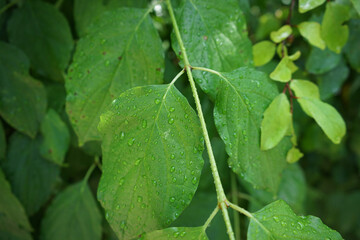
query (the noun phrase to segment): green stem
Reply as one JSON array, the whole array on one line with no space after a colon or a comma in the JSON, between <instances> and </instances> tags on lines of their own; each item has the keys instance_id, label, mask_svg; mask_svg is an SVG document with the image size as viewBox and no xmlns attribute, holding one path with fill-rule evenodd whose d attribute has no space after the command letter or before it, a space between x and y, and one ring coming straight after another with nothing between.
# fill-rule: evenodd
<instances>
[{"instance_id":1,"label":"green stem","mask_svg":"<svg viewBox=\"0 0 360 240\"><path fill-rule=\"evenodd\" d=\"M95 168L96 166L96 158L98 158L98 156L96 156L95 159L94 163L90 166L86 173L82 183L81 191L83 192L86 185L91 174Z\"/></svg>"},{"instance_id":2,"label":"green stem","mask_svg":"<svg viewBox=\"0 0 360 240\"><path fill-rule=\"evenodd\" d=\"M96 166L98 167L101 172L102 172L102 164L101 164L98 156L96 156L94 161Z\"/></svg>"},{"instance_id":3,"label":"green stem","mask_svg":"<svg viewBox=\"0 0 360 240\"><path fill-rule=\"evenodd\" d=\"M206 221L204 225L203 226L204 231L205 231L211 222L218 212L219 208L217 205L216 207L213 211L209 217Z\"/></svg>"},{"instance_id":4,"label":"green stem","mask_svg":"<svg viewBox=\"0 0 360 240\"><path fill-rule=\"evenodd\" d=\"M232 198L232 202L236 205L238 205L237 187L236 176L233 172L230 173L231 179L231 186ZM240 233L241 235L240 228L240 217L238 212L234 212L234 222L235 236L236 240L240 240Z\"/></svg>"},{"instance_id":5,"label":"green stem","mask_svg":"<svg viewBox=\"0 0 360 240\"><path fill-rule=\"evenodd\" d=\"M219 174L217 168L216 163L212 149L210 139L207 130L205 121L201 107L200 99L199 98L196 87L195 82L193 78L191 70L191 66L189 62L185 48L177 23L170 0L166 0L167 5L177 40L179 44L182 54L184 62L185 67L195 101L196 107L200 121L208 154L209 156L209 160L214 180L219 206L222 210L223 216L229 237L231 240L235 240L235 239L227 209L227 201L222 185Z\"/></svg>"},{"instance_id":6,"label":"green stem","mask_svg":"<svg viewBox=\"0 0 360 240\"><path fill-rule=\"evenodd\" d=\"M9 3L2 8L0 10L0 15L10 8L11 7L16 4L17 4L17 1L13 1Z\"/></svg>"}]
</instances>

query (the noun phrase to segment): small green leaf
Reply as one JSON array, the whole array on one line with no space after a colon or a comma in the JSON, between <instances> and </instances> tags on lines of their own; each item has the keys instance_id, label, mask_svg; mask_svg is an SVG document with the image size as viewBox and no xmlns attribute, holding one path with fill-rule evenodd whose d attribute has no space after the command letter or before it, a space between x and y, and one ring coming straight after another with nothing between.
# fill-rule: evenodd
<instances>
[{"instance_id":1,"label":"small green leaf","mask_svg":"<svg viewBox=\"0 0 360 240\"><path fill-rule=\"evenodd\" d=\"M94 22L87 35L78 42L73 62L70 67L66 81L67 98L66 109L75 131L79 139L79 145L82 146L85 142L93 140L100 141L100 135L97 129L100 115L108 105L124 91L132 87L141 85L162 83L164 64L164 54L160 38L152 22L147 9L129 9L121 8L115 10L106 12Z\"/></svg>"},{"instance_id":2,"label":"small green leaf","mask_svg":"<svg viewBox=\"0 0 360 240\"><path fill-rule=\"evenodd\" d=\"M246 20L240 8L237 0L228 0L224 3L217 0L183 0L177 9L176 13L177 21L190 63L194 66L207 67L222 72L228 72L243 66L252 66L252 52L251 43L248 37L246 25ZM220 80L217 76L207 72L193 71L194 78L204 92L208 94L212 99L216 98L217 89ZM179 59L182 60L182 56L180 48L174 34L172 34L172 46Z\"/></svg>"},{"instance_id":3,"label":"small green leaf","mask_svg":"<svg viewBox=\"0 0 360 240\"><path fill-rule=\"evenodd\" d=\"M4 174L0 167L0 230L0 239L19 240L31 240L32 238L30 233L32 229L23 207L16 197L12 194L9 182L5 178Z\"/></svg>"},{"instance_id":4,"label":"small green leaf","mask_svg":"<svg viewBox=\"0 0 360 240\"><path fill-rule=\"evenodd\" d=\"M290 111L290 105L288 100L285 94L281 93L274 99L264 113L264 117L262 121L261 128L261 150L268 150L274 148L283 138L286 134L291 123L292 119Z\"/></svg>"},{"instance_id":5,"label":"small green leaf","mask_svg":"<svg viewBox=\"0 0 360 240\"><path fill-rule=\"evenodd\" d=\"M316 47L312 47L310 54L307 59L306 62L305 66L307 71L314 74L322 74L329 71L337 66L341 59L341 55L335 53L335 52L331 51L328 49L322 50Z\"/></svg>"},{"instance_id":6,"label":"small green leaf","mask_svg":"<svg viewBox=\"0 0 360 240\"><path fill-rule=\"evenodd\" d=\"M142 240L174 240L178 239L189 240L206 240L209 238L206 236L205 229L202 227L173 227L171 228L164 229L162 230L158 230L144 235L141 239Z\"/></svg>"},{"instance_id":7,"label":"small green leaf","mask_svg":"<svg viewBox=\"0 0 360 240\"><path fill-rule=\"evenodd\" d=\"M274 16L274 14L268 12L259 17L259 24L255 30L255 37L256 41L258 41L267 38L269 34L273 31L278 30L276 29L280 28L281 24L280 20Z\"/></svg>"},{"instance_id":8,"label":"small green leaf","mask_svg":"<svg viewBox=\"0 0 360 240\"><path fill-rule=\"evenodd\" d=\"M58 81L63 81L63 74L65 69L68 65L73 47L73 42L69 25L65 17L52 5L43 1L24 1L24 2L21 8L17 8L13 13L8 23L7 29L10 43L14 44L24 51L29 58L30 59L31 67L39 75Z\"/></svg>"},{"instance_id":9,"label":"small green leaf","mask_svg":"<svg viewBox=\"0 0 360 240\"><path fill-rule=\"evenodd\" d=\"M31 139L17 132L16 132L10 137L7 156L2 165L3 169L11 184L14 193L22 203L28 215L32 215L39 210L42 205L47 201L52 191L53 186L57 179L60 171L59 167L52 163L41 157L40 152L41 137L39 136L35 139Z\"/></svg>"},{"instance_id":10,"label":"small green leaf","mask_svg":"<svg viewBox=\"0 0 360 240\"><path fill-rule=\"evenodd\" d=\"M186 99L173 85L156 85L132 88L119 96L100 117L99 131L102 133L103 171L98 190L98 197L107 214L107 219L119 238L126 239L135 237L140 234L167 226L177 218L190 202L197 188L203 164L202 153L204 148L200 125L199 121L195 112L190 106Z\"/></svg>"},{"instance_id":11,"label":"small green leaf","mask_svg":"<svg viewBox=\"0 0 360 240\"><path fill-rule=\"evenodd\" d=\"M299 0L299 11L300 13L304 13L317 7L321 5L326 1L324 0Z\"/></svg>"},{"instance_id":12,"label":"small green leaf","mask_svg":"<svg viewBox=\"0 0 360 240\"><path fill-rule=\"evenodd\" d=\"M102 218L96 202L87 183L82 181L81 182L71 185L62 192L58 194L51 204L47 209L46 213L42 221L41 232L41 239L46 240L62 240L66 239L73 240L78 240L82 239L91 240L100 240L102 228L101 224Z\"/></svg>"},{"instance_id":13,"label":"small green leaf","mask_svg":"<svg viewBox=\"0 0 360 240\"><path fill-rule=\"evenodd\" d=\"M1 160L5 158L6 152L6 138L2 122L0 119L0 163L1 161Z\"/></svg>"},{"instance_id":14,"label":"small green leaf","mask_svg":"<svg viewBox=\"0 0 360 240\"><path fill-rule=\"evenodd\" d=\"M320 100L320 95L318 86L312 82L307 80L296 80L294 79L291 83L290 85L291 87L295 92L297 97L304 98L302 97L312 98Z\"/></svg>"},{"instance_id":15,"label":"small green leaf","mask_svg":"<svg viewBox=\"0 0 360 240\"><path fill-rule=\"evenodd\" d=\"M41 132L44 138L40 147L40 150L42 157L59 165L62 165L67 151L70 143L70 134L66 125L59 116L54 110L50 109L47 113L41 125Z\"/></svg>"},{"instance_id":16,"label":"small green leaf","mask_svg":"<svg viewBox=\"0 0 360 240\"><path fill-rule=\"evenodd\" d=\"M337 53L340 53L342 48L346 43L348 38L349 32L348 26L343 24L344 22L348 20L350 16L349 13L349 7L335 2L328 2L326 6L326 10L322 21L321 28L321 35L329 49Z\"/></svg>"},{"instance_id":17,"label":"small green leaf","mask_svg":"<svg viewBox=\"0 0 360 240\"><path fill-rule=\"evenodd\" d=\"M340 240L342 239L341 235L337 232L331 229L324 224L322 222L319 218L312 216L297 216L287 204L281 199L270 204L252 215L263 225L264 229L255 221L251 218L248 230L248 240L267 240L274 239L279 240L298 239L315 240L323 239Z\"/></svg>"},{"instance_id":18,"label":"small green leaf","mask_svg":"<svg viewBox=\"0 0 360 240\"><path fill-rule=\"evenodd\" d=\"M326 45L324 41L321 37L320 33L321 29L320 24L317 22L302 22L302 23L298 25L298 28L300 33L303 37L309 41L309 43L323 50L325 49Z\"/></svg>"},{"instance_id":19,"label":"small green leaf","mask_svg":"<svg viewBox=\"0 0 360 240\"><path fill-rule=\"evenodd\" d=\"M46 94L45 89L42 83L32 78L29 74L29 61L24 53L16 47L6 43L0 42L0 106L0 114L9 125L33 138L35 137L38 130L39 124L41 122L46 110Z\"/></svg>"},{"instance_id":20,"label":"small green leaf","mask_svg":"<svg viewBox=\"0 0 360 240\"><path fill-rule=\"evenodd\" d=\"M254 63L255 66L261 66L269 62L273 57L275 53L275 44L269 41L262 41L254 45L252 51L253 51Z\"/></svg>"},{"instance_id":21,"label":"small green leaf","mask_svg":"<svg viewBox=\"0 0 360 240\"><path fill-rule=\"evenodd\" d=\"M299 50L297 51L291 55L288 56L289 60L294 61L298 60L300 58L301 54L301 53ZM293 71L291 72L293 72L297 71L295 70ZM297 70L297 67L296 68Z\"/></svg>"},{"instance_id":22,"label":"small green leaf","mask_svg":"<svg viewBox=\"0 0 360 240\"><path fill-rule=\"evenodd\" d=\"M276 85L263 73L250 68L240 68L229 73L222 73L224 78L220 87L215 104L214 115L216 126L221 137L225 143L227 152L230 157L229 164L233 171L241 176L256 188L260 188L276 194L281 179L280 174L287 164L285 159L289 144L288 139L284 139L278 146L268 151L261 151L260 146L260 128L263 114L265 110L270 104L273 99L279 94Z\"/></svg>"},{"instance_id":23,"label":"small green leaf","mask_svg":"<svg viewBox=\"0 0 360 240\"><path fill-rule=\"evenodd\" d=\"M279 43L287 38L291 35L292 31L292 29L290 25L285 25L276 31L271 32L270 37L273 42L278 43Z\"/></svg>"},{"instance_id":24,"label":"small green leaf","mask_svg":"<svg viewBox=\"0 0 360 240\"><path fill-rule=\"evenodd\" d=\"M291 63L293 62L286 56L284 57L283 57L274 70L270 75L270 78L276 81L283 82L287 82L291 80L292 74L292 69L289 67L292 67Z\"/></svg>"},{"instance_id":25,"label":"small green leaf","mask_svg":"<svg viewBox=\"0 0 360 240\"><path fill-rule=\"evenodd\" d=\"M286 160L290 163L294 163L298 161L299 159L303 157L303 153L301 152L300 151L300 150L295 147L291 148L287 154Z\"/></svg>"}]
</instances>

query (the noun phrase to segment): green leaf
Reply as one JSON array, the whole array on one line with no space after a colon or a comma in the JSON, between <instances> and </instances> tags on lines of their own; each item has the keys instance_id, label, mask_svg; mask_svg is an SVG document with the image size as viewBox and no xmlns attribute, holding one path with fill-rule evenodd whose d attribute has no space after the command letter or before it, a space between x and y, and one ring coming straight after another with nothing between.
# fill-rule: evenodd
<instances>
[{"instance_id":1,"label":"green leaf","mask_svg":"<svg viewBox=\"0 0 360 240\"><path fill-rule=\"evenodd\" d=\"M309 41L309 43L323 50L325 49L326 45L323 39L321 38L320 31L321 28L319 23L315 22L302 22L302 23L298 25L298 28L300 33L303 37Z\"/></svg>"},{"instance_id":2,"label":"green leaf","mask_svg":"<svg viewBox=\"0 0 360 240\"><path fill-rule=\"evenodd\" d=\"M322 50L316 47L313 47L308 58L307 58L305 67L308 72L315 74L322 74L329 71L334 68L338 65L341 59L341 55L337 54L333 52L328 49Z\"/></svg>"},{"instance_id":3,"label":"green leaf","mask_svg":"<svg viewBox=\"0 0 360 240\"><path fill-rule=\"evenodd\" d=\"M100 136L97 127L100 115L109 104L124 91L135 86L157 83L161 83L163 74L164 62L164 55L160 38L153 25L148 10L138 9L118 9L110 12L106 12L96 21L89 30L89 34L85 37L79 40L72 65L70 66L68 76L66 80L67 98L67 112L81 145L90 140L100 140Z\"/></svg>"},{"instance_id":4,"label":"green leaf","mask_svg":"<svg viewBox=\"0 0 360 240\"><path fill-rule=\"evenodd\" d=\"M70 134L66 125L59 116L54 110L50 109L47 113L41 125L41 132L44 138L42 143L40 146L40 152L42 157L59 165L62 165L67 151L70 143Z\"/></svg>"},{"instance_id":5,"label":"green leaf","mask_svg":"<svg viewBox=\"0 0 360 240\"><path fill-rule=\"evenodd\" d=\"M298 60L300 58L301 54L301 53L299 50L297 51L291 55L288 56L289 60L294 61ZM295 70L294 71L290 66L290 70L291 68L293 73L294 72L297 70L297 66Z\"/></svg>"},{"instance_id":6,"label":"green leaf","mask_svg":"<svg viewBox=\"0 0 360 240\"><path fill-rule=\"evenodd\" d=\"M286 159L288 163L294 163L298 161L299 159L303 157L303 153L298 149L296 147L292 147L287 154L287 155Z\"/></svg>"},{"instance_id":7,"label":"green leaf","mask_svg":"<svg viewBox=\"0 0 360 240\"><path fill-rule=\"evenodd\" d=\"M255 66L260 66L264 65L270 61L273 57L276 49L275 44L269 41L262 41L254 45L252 51L253 51L254 63Z\"/></svg>"},{"instance_id":8,"label":"green leaf","mask_svg":"<svg viewBox=\"0 0 360 240\"><path fill-rule=\"evenodd\" d=\"M360 72L360 45L358 44L359 40L360 32L360 19L351 19L349 22L349 30L350 32L348 41L346 47L344 48L346 57L351 67L357 71L359 74ZM360 1L358 1L359 3L360 5Z\"/></svg>"},{"instance_id":9,"label":"green leaf","mask_svg":"<svg viewBox=\"0 0 360 240\"><path fill-rule=\"evenodd\" d=\"M340 53L342 48L346 43L348 38L349 32L348 26L342 24L349 19L350 15L349 14L349 7L335 2L328 2L326 6L326 10L322 21L321 28L321 35L329 49L337 53Z\"/></svg>"},{"instance_id":10,"label":"green leaf","mask_svg":"<svg viewBox=\"0 0 360 240\"><path fill-rule=\"evenodd\" d=\"M48 199L51 193L52 188L58 177L60 171L59 167L42 158L39 150L41 142L40 136L33 140L16 132L10 137L7 157L2 166L4 171L10 182L14 193L22 203L28 215L33 215Z\"/></svg>"},{"instance_id":11,"label":"green leaf","mask_svg":"<svg viewBox=\"0 0 360 240\"><path fill-rule=\"evenodd\" d=\"M280 20L275 17L274 14L268 12L261 16L260 16L259 20L259 24L255 30L255 37L256 41L258 41L266 38L271 32L277 30L279 27L280 29L281 24Z\"/></svg>"},{"instance_id":12,"label":"green leaf","mask_svg":"<svg viewBox=\"0 0 360 240\"><path fill-rule=\"evenodd\" d=\"M283 200L278 200L268 205L259 211L253 214L256 219L263 225L266 230L262 228L251 218L247 235L249 240L266 240L274 239L278 240L299 239L313 240L326 239L337 240L342 238L340 234L323 224L319 218L312 216L297 216L287 204Z\"/></svg>"},{"instance_id":13,"label":"green leaf","mask_svg":"<svg viewBox=\"0 0 360 240\"><path fill-rule=\"evenodd\" d=\"M292 65L290 65L292 61L286 56L284 57L283 57L274 70L270 75L270 78L276 81L283 82L287 82L291 80L292 74L292 69L289 67Z\"/></svg>"},{"instance_id":14,"label":"green leaf","mask_svg":"<svg viewBox=\"0 0 360 240\"><path fill-rule=\"evenodd\" d=\"M300 13L304 13L317 7L321 5L326 1L324 0L299 0L299 11Z\"/></svg>"},{"instance_id":15,"label":"green leaf","mask_svg":"<svg viewBox=\"0 0 360 240\"><path fill-rule=\"evenodd\" d=\"M41 231L42 240L61 240L65 239L74 240L82 239L93 240L100 240L101 236L102 228L101 224L102 218L96 202L86 182L81 181L81 182L71 185L58 195L56 197L48 208L42 222Z\"/></svg>"},{"instance_id":16,"label":"green leaf","mask_svg":"<svg viewBox=\"0 0 360 240\"><path fill-rule=\"evenodd\" d=\"M0 42L0 103L0 114L7 123L19 131L26 134L31 137L34 138L38 130L39 124L41 122L46 110L46 93L42 83L32 78L29 74L29 62L26 56L20 50L13 46L4 42Z\"/></svg>"},{"instance_id":17,"label":"green leaf","mask_svg":"<svg viewBox=\"0 0 360 240\"><path fill-rule=\"evenodd\" d=\"M177 8L176 15L180 31L191 66L205 67L224 72L231 71L239 67L252 65L252 52L251 43L247 36L246 22L237 0L229 0L223 3L216 0L183 0L181 5ZM208 72L193 71L194 78L204 92L208 94L213 99L215 99L220 78ZM183 59L177 41L174 34L172 36L172 46L179 59Z\"/></svg>"},{"instance_id":18,"label":"green leaf","mask_svg":"<svg viewBox=\"0 0 360 240\"><path fill-rule=\"evenodd\" d=\"M30 232L33 230L28 220L23 207L16 197L12 194L9 182L5 178L4 174L0 168L0 239L19 240L31 240L32 238Z\"/></svg>"},{"instance_id":19,"label":"green leaf","mask_svg":"<svg viewBox=\"0 0 360 240\"><path fill-rule=\"evenodd\" d=\"M167 85L156 85L133 88L121 94L101 116L99 130L102 134L103 173L98 190L98 198L107 212L107 219L120 239L127 239L137 236L142 233L161 228L168 225L175 220L190 202L197 188L203 164L202 156L203 142L199 120L184 96L172 84Z\"/></svg>"},{"instance_id":20,"label":"green leaf","mask_svg":"<svg viewBox=\"0 0 360 240\"><path fill-rule=\"evenodd\" d=\"M203 227L174 227L165 229L161 230L159 230L143 235L145 236L139 239L143 240L173 240L177 239L192 240L207 240L208 238Z\"/></svg>"},{"instance_id":21,"label":"green leaf","mask_svg":"<svg viewBox=\"0 0 360 240\"><path fill-rule=\"evenodd\" d=\"M263 73L250 68L241 68L229 73L223 73L224 78L220 86L218 95L215 103L214 116L216 125L220 135L226 145L226 150L229 156L229 164L233 171L240 175L247 181L253 184L254 187L264 189L273 193L276 193L281 179L280 175L286 164L285 158L288 146L288 141L284 140L274 149L267 151L261 151L260 146L260 129L263 113L278 93L275 83L269 80L267 76Z\"/></svg>"},{"instance_id":22,"label":"green leaf","mask_svg":"<svg viewBox=\"0 0 360 240\"><path fill-rule=\"evenodd\" d=\"M320 95L318 86L312 82L307 80L293 80L290 84L292 89L296 92L296 96L302 98L304 97L317 99L320 100Z\"/></svg>"},{"instance_id":23,"label":"green leaf","mask_svg":"<svg viewBox=\"0 0 360 240\"><path fill-rule=\"evenodd\" d=\"M285 25L281 27L281 28L276 31L271 32L270 35L271 40L276 43L279 43L287 38L291 35L292 31L292 29L290 25Z\"/></svg>"},{"instance_id":24,"label":"green leaf","mask_svg":"<svg viewBox=\"0 0 360 240\"><path fill-rule=\"evenodd\" d=\"M264 113L264 117L261 124L261 150L268 150L274 148L283 138L286 134L291 123L292 117L290 111L290 104L287 97L283 92L274 99Z\"/></svg>"},{"instance_id":25,"label":"green leaf","mask_svg":"<svg viewBox=\"0 0 360 240\"><path fill-rule=\"evenodd\" d=\"M304 88L304 84L298 84L304 81L299 80L295 80L290 83L290 87L294 90L297 97L299 97L298 101L306 114L313 118L322 129L331 141L335 143L335 144L339 144L342 138L346 132L346 128L345 123L340 114L336 110L335 108L328 104L319 100L319 96L317 96L310 90L315 88Z\"/></svg>"},{"instance_id":26,"label":"green leaf","mask_svg":"<svg viewBox=\"0 0 360 240\"><path fill-rule=\"evenodd\" d=\"M5 158L6 152L6 138L2 122L0 119L0 163L1 161L1 160Z\"/></svg>"},{"instance_id":27,"label":"green leaf","mask_svg":"<svg viewBox=\"0 0 360 240\"><path fill-rule=\"evenodd\" d=\"M359 15L360 13L360 1L358 0L351 0L352 3L354 7L358 13Z\"/></svg>"},{"instance_id":28,"label":"green leaf","mask_svg":"<svg viewBox=\"0 0 360 240\"><path fill-rule=\"evenodd\" d=\"M7 29L10 42L14 44L24 51L29 58L31 63L31 68L34 69L37 74L58 81L63 81L63 77L64 71L67 66L71 56L71 52L73 48L73 42L69 25L65 17L51 4L40 1L24 1L22 7L15 10L12 15L8 23Z\"/></svg>"}]
</instances>

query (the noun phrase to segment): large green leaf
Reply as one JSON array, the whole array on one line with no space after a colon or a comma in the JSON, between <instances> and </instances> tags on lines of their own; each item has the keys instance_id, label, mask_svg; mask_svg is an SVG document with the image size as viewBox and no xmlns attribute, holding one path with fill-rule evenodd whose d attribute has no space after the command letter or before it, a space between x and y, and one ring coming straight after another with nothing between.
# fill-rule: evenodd
<instances>
[{"instance_id":1,"label":"large green leaf","mask_svg":"<svg viewBox=\"0 0 360 240\"><path fill-rule=\"evenodd\" d=\"M81 145L90 140L100 140L100 136L96 127L99 122L99 117L106 106L122 92L132 87L136 86L162 82L164 63L164 56L160 38L153 25L149 15L149 11L140 9L119 9L110 12L106 12L96 21L89 30L89 34L85 37L79 40L72 65L70 66L68 76L66 80L67 98L67 111L75 131L79 138L79 144Z\"/></svg>"},{"instance_id":2,"label":"large green leaf","mask_svg":"<svg viewBox=\"0 0 360 240\"><path fill-rule=\"evenodd\" d=\"M65 69L68 65L73 47L73 42L69 25L65 17L51 4L36 0L34 1L24 1L21 7L15 10L9 20L7 29L10 42L21 48L26 53L30 60L32 69L38 74L57 81L62 81L64 72Z\"/></svg>"},{"instance_id":3,"label":"large green leaf","mask_svg":"<svg viewBox=\"0 0 360 240\"><path fill-rule=\"evenodd\" d=\"M202 157L203 143L200 125L197 116L183 95L170 83L169 85L157 85L133 88L125 92L111 104L101 117L99 129L102 134L103 168L103 173L98 190L98 198L107 212L107 219L120 239L129 239L142 233L161 228L168 225L179 216L179 215L190 202L197 188L203 162Z\"/></svg>"},{"instance_id":4,"label":"large green leaf","mask_svg":"<svg viewBox=\"0 0 360 240\"><path fill-rule=\"evenodd\" d=\"M23 207L16 197L12 194L11 190L10 185L6 180L4 174L0 168L0 238L10 240L31 240L32 238L30 233L32 230L31 226L28 220Z\"/></svg>"},{"instance_id":5,"label":"large green leaf","mask_svg":"<svg viewBox=\"0 0 360 240\"><path fill-rule=\"evenodd\" d=\"M16 132L10 137L7 157L3 164L3 169L11 184L14 193L23 204L28 215L32 215L46 202L50 195L53 186L59 174L59 167L41 157L39 147L40 149L41 139L39 136L34 140Z\"/></svg>"},{"instance_id":6,"label":"large green leaf","mask_svg":"<svg viewBox=\"0 0 360 240\"><path fill-rule=\"evenodd\" d=\"M50 109L47 113L41 125L41 132L44 138L40 148L41 155L48 160L52 161L57 164L61 165L63 162L70 143L70 134L68 129L66 125L59 116L54 110Z\"/></svg>"},{"instance_id":7,"label":"large green leaf","mask_svg":"<svg viewBox=\"0 0 360 240\"><path fill-rule=\"evenodd\" d=\"M173 240L177 239L192 240L206 240L208 239L206 235L205 230L203 227L173 227L174 228L169 228L161 230L158 230L145 235L145 236L140 239L142 240Z\"/></svg>"},{"instance_id":8,"label":"large green leaf","mask_svg":"<svg viewBox=\"0 0 360 240\"><path fill-rule=\"evenodd\" d=\"M306 70L314 74L322 74L329 71L337 66L341 59L341 55L337 54L333 52L328 49L322 50L316 47L312 47L312 49L306 61Z\"/></svg>"},{"instance_id":9,"label":"large green leaf","mask_svg":"<svg viewBox=\"0 0 360 240\"><path fill-rule=\"evenodd\" d=\"M268 151L260 151L260 129L263 113L278 93L276 85L263 73L250 68L240 68L229 73L223 73L224 78L220 87L219 91L215 104L214 116L216 125L221 137L224 141L226 145L226 150L230 157L229 164L233 171L240 175L246 180L254 185L254 187L264 189L273 193L277 191L281 178L280 174L286 165L285 159L288 146L286 138L276 147Z\"/></svg>"},{"instance_id":10,"label":"large green leaf","mask_svg":"<svg viewBox=\"0 0 360 240\"><path fill-rule=\"evenodd\" d=\"M0 119L0 161L5 158L6 150L6 138L2 122Z\"/></svg>"},{"instance_id":11,"label":"large green leaf","mask_svg":"<svg viewBox=\"0 0 360 240\"><path fill-rule=\"evenodd\" d=\"M300 13L304 13L317 7L321 5L326 1L324 0L299 0L299 11Z\"/></svg>"},{"instance_id":12,"label":"large green leaf","mask_svg":"<svg viewBox=\"0 0 360 240\"><path fill-rule=\"evenodd\" d=\"M251 43L247 36L246 24L244 16L239 7L238 1L230 0L224 2L216 0L183 0L176 12L177 20L182 37L191 66L205 67L224 72L231 71L239 67L252 65L252 52ZM215 99L218 85L220 80L218 77L206 72L193 71L193 75L200 86L211 98ZM182 58L181 52L174 34L172 35L172 43L174 50L179 58Z\"/></svg>"},{"instance_id":13,"label":"large green leaf","mask_svg":"<svg viewBox=\"0 0 360 240\"><path fill-rule=\"evenodd\" d=\"M349 39L345 48L345 53L349 63L350 63L351 67L355 69L358 72L360 72L360 44L358 44L360 33L360 19L353 19L349 21L349 31L350 29ZM360 6L360 0L359 2L358 0L359 4Z\"/></svg>"},{"instance_id":14,"label":"large green leaf","mask_svg":"<svg viewBox=\"0 0 360 240\"><path fill-rule=\"evenodd\" d=\"M275 240L301 239L312 240L327 239L335 240L342 239L341 235L337 232L324 225L319 218L312 216L297 216L287 204L283 200L279 200L270 204L252 215L261 223L266 230L263 229L258 223L251 219L248 230L248 240L268 240L277 239Z\"/></svg>"},{"instance_id":15,"label":"large green leaf","mask_svg":"<svg viewBox=\"0 0 360 240\"><path fill-rule=\"evenodd\" d=\"M57 196L47 210L44 218L42 222L41 235L43 240L62 240L66 239L71 240L101 240L101 222L102 218L96 202L86 182L82 181L72 185L67 188Z\"/></svg>"},{"instance_id":16,"label":"large green leaf","mask_svg":"<svg viewBox=\"0 0 360 240\"><path fill-rule=\"evenodd\" d=\"M19 131L26 134L31 137L35 137L38 130L39 124L41 122L46 110L46 94L45 89L41 83L30 76L28 72L29 70L29 61L23 52L11 45L0 41L0 114L7 123Z\"/></svg>"},{"instance_id":17,"label":"large green leaf","mask_svg":"<svg viewBox=\"0 0 360 240\"><path fill-rule=\"evenodd\" d=\"M328 2L326 6L326 11L325 11L321 26L321 35L329 49L337 53L340 53L342 48L346 43L348 38L349 32L348 26L342 24L350 18L349 12L349 7L335 2Z\"/></svg>"}]
</instances>

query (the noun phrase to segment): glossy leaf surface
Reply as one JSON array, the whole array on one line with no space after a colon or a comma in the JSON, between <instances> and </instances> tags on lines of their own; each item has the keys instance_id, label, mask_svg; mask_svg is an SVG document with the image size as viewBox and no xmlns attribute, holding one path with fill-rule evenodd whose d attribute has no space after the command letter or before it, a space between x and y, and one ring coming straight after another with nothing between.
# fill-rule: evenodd
<instances>
[{"instance_id":1,"label":"glossy leaf surface","mask_svg":"<svg viewBox=\"0 0 360 240\"><path fill-rule=\"evenodd\" d=\"M46 110L46 94L45 89L42 83L32 78L29 74L29 60L23 52L14 46L0 41L0 103L0 114L7 123L19 131L28 135L29 136L34 138L38 130L39 124L41 122Z\"/></svg>"},{"instance_id":2,"label":"glossy leaf surface","mask_svg":"<svg viewBox=\"0 0 360 240\"><path fill-rule=\"evenodd\" d=\"M23 207L16 197L12 194L9 182L5 179L5 175L0 168L0 237L1 239L31 240L32 238L30 233L32 229Z\"/></svg>"},{"instance_id":3,"label":"glossy leaf surface","mask_svg":"<svg viewBox=\"0 0 360 240\"><path fill-rule=\"evenodd\" d=\"M299 0L299 11L300 13L304 13L317 7L321 5L326 1L324 0Z\"/></svg>"},{"instance_id":4,"label":"glossy leaf surface","mask_svg":"<svg viewBox=\"0 0 360 240\"><path fill-rule=\"evenodd\" d=\"M58 195L53 201L47 210L44 218L42 222L41 235L43 240L64 240L62 239L75 240L83 239L92 240L101 240L101 224L102 218L96 202L86 182L81 181L81 182L71 185Z\"/></svg>"},{"instance_id":5,"label":"glossy leaf surface","mask_svg":"<svg viewBox=\"0 0 360 240\"><path fill-rule=\"evenodd\" d=\"M31 67L37 74L58 81L63 81L64 70L68 65L73 47L73 42L69 25L65 17L51 4L41 1L24 1L21 8L16 9L13 13L11 19L9 20L7 29L10 42L22 49L30 59Z\"/></svg>"},{"instance_id":6,"label":"glossy leaf surface","mask_svg":"<svg viewBox=\"0 0 360 240\"><path fill-rule=\"evenodd\" d=\"M271 32L270 37L273 42L278 43L279 43L289 37L292 32L292 29L290 25L285 25L281 27L281 28L276 31Z\"/></svg>"},{"instance_id":7,"label":"glossy leaf surface","mask_svg":"<svg viewBox=\"0 0 360 240\"><path fill-rule=\"evenodd\" d=\"M320 24L316 22L303 22L297 26L301 35L309 41L309 43L323 50L325 49L326 45L324 41L321 37L320 28L321 30Z\"/></svg>"},{"instance_id":8,"label":"glossy leaf surface","mask_svg":"<svg viewBox=\"0 0 360 240\"><path fill-rule=\"evenodd\" d=\"M153 239L162 240L173 240L177 239L192 240L206 240L208 239L204 230L202 227L192 227L194 228L186 227L172 227L174 228L169 228L161 230L155 231L145 235L141 240L155 240Z\"/></svg>"},{"instance_id":9,"label":"glossy leaf surface","mask_svg":"<svg viewBox=\"0 0 360 240\"><path fill-rule=\"evenodd\" d=\"M254 220L250 220L248 231L248 240L267 240L274 239L278 240L299 239L313 240L324 239L338 240L342 239L341 235L337 232L331 229L324 224L322 222L319 218L312 216L297 216L287 204L283 200L279 200L270 204L252 215L264 226L265 230L258 225Z\"/></svg>"},{"instance_id":10,"label":"glossy leaf surface","mask_svg":"<svg viewBox=\"0 0 360 240\"><path fill-rule=\"evenodd\" d=\"M239 7L238 1L230 0L225 3L220 3L216 0L183 0L176 13L180 31L187 53L191 66L205 67L220 71L231 71L239 67L252 65L252 52L251 43L248 38L247 34L245 18ZM209 94L211 98L215 99L218 85L220 80L218 77L206 72L194 71L193 74L197 82L205 93ZM182 58L176 38L173 33L172 40L173 48L179 59Z\"/></svg>"},{"instance_id":11,"label":"glossy leaf surface","mask_svg":"<svg viewBox=\"0 0 360 240\"><path fill-rule=\"evenodd\" d=\"M125 92L111 104L109 108L102 114L99 129L102 134L103 173L98 190L98 198L107 212L107 219L119 238L128 239L153 230L165 227L175 220L190 202L197 188L203 164L202 155L203 143L199 120L183 95L172 85L154 85L133 88Z\"/></svg>"},{"instance_id":12,"label":"glossy leaf surface","mask_svg":"<svg viewBox=\"0 0 360 240\"><path fill-rule=\"evenodd\" d=\"M67 99L66 109L79 140L79 144L82 145L86 142L92 140L100 140L100 136L97 130L100 115L108 104L114 99L118 97L120 93L134 86L156 83L161 83L163 74L164 62L163 50L159 36L153 25L148 11L140 9L117 9L117 10L106 12L95 22L89 30L89 34L85 37L79 40L72 65L70 67L66 81Z\"/></svg>"},{"instance_id":13,"label":"glossy leaf surface","mask_svg":"<svg viewBox=\"0 0 360 240\"><path fill-rule=\"evenodd\" d=\"M226 151L230 157L229 164L233 171L240 175L247 181L251 183L257 188L265 189L276 194L280 180L280 175L286 164L285 158L289 141L284 140L275 148L268 151L260 151L260 128L263 114L265 110L278 93L276 85L270 81L264 73L248 68L241 68L229 73L223 73L224 78L221 85L215 104L214 115L216 125L221 137L226 145Z\"/></svg>"},{"instance_id":14,"label":"glossy leaf surface","mask_svg":"<svg viewBox=\"0 0 360 240\"><path fill-rule=\"evenodd\" d=\"M254 64L256 66L261 66L269 62L273 57L275 53L275 44L269 41L261 41L253 46L253 50Z\"/></svg>"}]
</instances>

